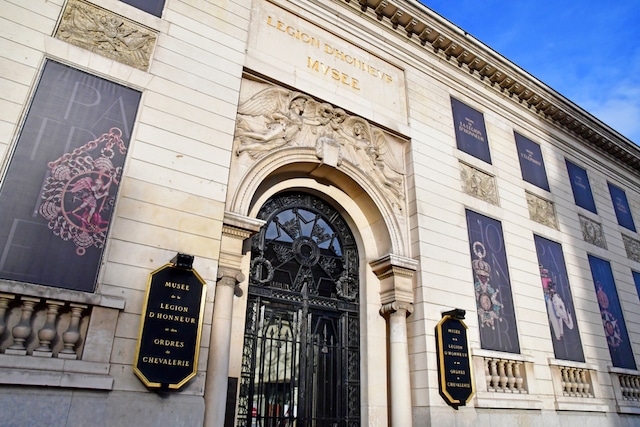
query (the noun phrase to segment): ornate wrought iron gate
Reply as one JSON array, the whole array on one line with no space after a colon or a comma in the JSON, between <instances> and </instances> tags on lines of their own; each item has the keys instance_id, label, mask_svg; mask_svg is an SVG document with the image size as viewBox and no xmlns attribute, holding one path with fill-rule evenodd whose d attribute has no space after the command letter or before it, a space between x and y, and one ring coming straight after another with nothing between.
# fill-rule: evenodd
<instances>
[{"instance_id":1,"label":"ornate wrought iron gate","mask_svg":"<svg viewBox=\"0 0 640 427\"><path fill-rule=\"evenodd\" d=\"M259 217L267 222L253 240L251 270L244 342L237 426L355 427L360 425L360 381L358 255L354 239L346 223L334 208L315 196L302 193L285 193L272 197L261 209Z\"/></svg>"}]
</instances>

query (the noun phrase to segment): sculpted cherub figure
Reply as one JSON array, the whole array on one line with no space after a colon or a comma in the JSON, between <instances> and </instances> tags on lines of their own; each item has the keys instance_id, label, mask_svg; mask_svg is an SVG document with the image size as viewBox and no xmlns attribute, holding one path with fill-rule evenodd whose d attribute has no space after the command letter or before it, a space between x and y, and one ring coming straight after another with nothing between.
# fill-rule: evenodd
<instances>
[{"instance_id":1,"label":"sculpted cherub figure","mask_svg":"<svg viewBox=\"0 0 640 427\"><path fill-rule=\"evenodd\" d=\"M293 92L280 88L268 88L256 94L239 106L238 112L240 116L262 117L262 122L257 125L243 118L238 119L236 130L236 138L241 142L235 154L239 155L246 151L253 157L262 152L269 151L292 142L302 128L305 108L309 98L297 92Z\"/></svg>"}]
</instances>

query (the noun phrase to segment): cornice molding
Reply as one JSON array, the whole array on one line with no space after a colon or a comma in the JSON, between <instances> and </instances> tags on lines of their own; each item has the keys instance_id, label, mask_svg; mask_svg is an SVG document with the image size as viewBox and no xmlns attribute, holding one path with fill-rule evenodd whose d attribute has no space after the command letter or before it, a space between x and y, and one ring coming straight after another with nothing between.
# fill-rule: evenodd
<instances>
[{"instance_id":1,"label":"cornice molding","mask_svg":"<svg viewBox=\"0 0 640 427\"><path fill-rule=\"evenodd\" d=\"M631 169L636 174L640 173L640 147L544 84L477 40L416 1L360 0L333 0L351 8L358 14L374 18L406 38L413 41L416 46L422 46L426 52L445 59L450 65L466 70L488 86L506 95L516 103L583 141L588 146L609 155Z\"/></svg>"}]
</instances>

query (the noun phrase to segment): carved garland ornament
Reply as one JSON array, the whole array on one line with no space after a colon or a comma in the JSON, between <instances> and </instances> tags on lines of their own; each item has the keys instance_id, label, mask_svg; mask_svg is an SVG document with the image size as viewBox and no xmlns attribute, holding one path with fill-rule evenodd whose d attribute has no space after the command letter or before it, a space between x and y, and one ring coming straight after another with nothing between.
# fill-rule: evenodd
<instances>
[{"instance_id":1,"label":"carved garland ornament","mask_svg":"<svg viewBox=\"0 0 640 427\"><path fill-rule=\"evenodd\" d=\"M462 186L465 193L494 205L498 205L498 200L495 179L494 177L460 161L460 166Z\"/></svg>"},{"instance_id":2,"label":"carved garland ornament","mask_svg":"<svg viewBox=\"0 0 640 427\"><path fill-rule=\"evenodd\" d=\"M348 162L373 180L391 202L395 209L401 211L405 204L405 174L402 143L391 137L362 118L349 115L343 110L326 103L321 103L302 93L274 86L266 86L239 104L235 134L236 154L241 161L251 163L281 148L298 146L314 148L316 156L326 164L335 167L340 167L344 162Z\"/></svg>"},{"instance_id":3,"label":"carved garland ornament","mask_svg":"<svg viewBox=\"0 0 640 427\"><path fill-rule=\"evenodd\" d=\"M637 240L623 234L622 236L627 256L630 259L637 262L640 262L640 241Z\"/></svg>"},{"instance_id":4,"label":"carved garland ornament","mask_svg":"<svg viewBox=\"0 0 640 427\"><path fill-rule=\"evenodd\" d=\"M579 218L584 241L586 242L602 248L607 250L607 247L602 227L602 225L586 217L579 215Z\"/></svg>"},{"instance_id":5,"label":"carved garland ornament","mask_svg":"<svg viewBox=\"0 0 640 427\"><path fill-rule=\"evenodd\" d=\"M57 38L125 64L144 70L148 68L151 55L157 36L155 32L143 26L125 18L80 0L70 0L67 4L55 36Z\"/></svg>"},{"instance_id":6,"label":"carved garland ornament","mask_svg":"<svg viewBox=\"0 0 640 427\"><path fill-rule=\"evenodd\" d=\"M527 192L526 197L530 215L530 219L539 223L558 230L554 206L552 202L539 197L533 194Z\"/></svg>"}]
</instances>

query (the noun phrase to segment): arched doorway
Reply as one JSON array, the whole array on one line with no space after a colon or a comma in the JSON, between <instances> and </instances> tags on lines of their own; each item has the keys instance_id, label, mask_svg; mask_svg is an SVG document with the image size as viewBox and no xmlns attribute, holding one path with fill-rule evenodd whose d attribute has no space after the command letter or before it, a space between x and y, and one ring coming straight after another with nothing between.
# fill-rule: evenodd
<instances>
[{"instance_id":1,"label":"arched doorway","mask_svg":"<svg viewBox=\"0 0 640 427\"><path fill-rule=\"evenodd\" d=\"M360 342L359 319L359 259L355 239L344 219L331 205L315 195L299 192L285 192L271 197L259 211L258 218L267 222L253 238L244 341L237 426L336 426L360 426Z\"/></svg>"}]
</instances>

